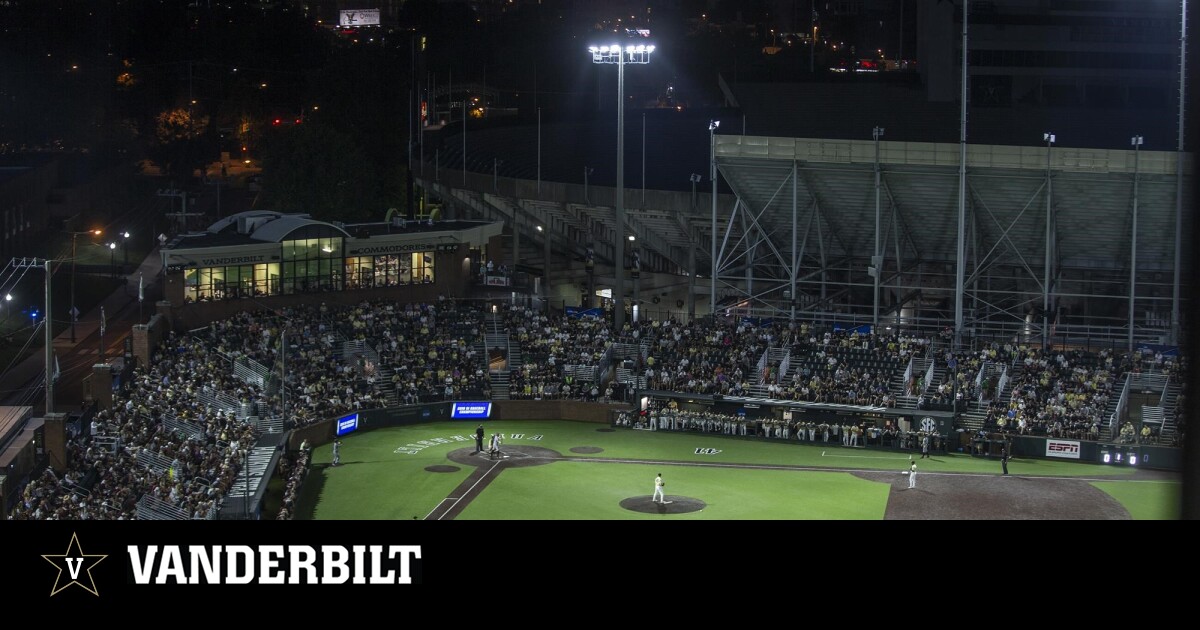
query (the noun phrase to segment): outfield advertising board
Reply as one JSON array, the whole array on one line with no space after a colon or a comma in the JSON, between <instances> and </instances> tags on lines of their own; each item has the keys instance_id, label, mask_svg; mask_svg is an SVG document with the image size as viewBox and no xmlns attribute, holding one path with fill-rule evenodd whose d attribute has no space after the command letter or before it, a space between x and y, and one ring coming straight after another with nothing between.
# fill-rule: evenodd
<instances>
[{"instance_id":1,"label":"outfield advertising board","mask_svg":"<svg viewBox=\"0 0 1200 630\"><path fill-rule=\"evenodd\" d=\"M1046 439L1046 456L1050 457L1074 459L1080 459L1080 441Z\"/></svg>"},{"instance_id":2,"label":"outfield advertising board","mask_svg":"<svg viewBox=\"0 0 1200 630\"><path fill-rule=\"evenodd\" d=\"M490 417L492 405L492 402L453 402L451 405L451 419L485 419Z\"/></svg>"},{"instance_id":3,"label":"outfield advertising board","mask_svg":"<svg viewBox=\"0 0 1200 630\"><path fill-rule=\"evenodd\" d=\"M359 413L352 414L342 417L336 420L336 436L342 436L357 430L359 427Z\"/></svg>"}]
</instances>

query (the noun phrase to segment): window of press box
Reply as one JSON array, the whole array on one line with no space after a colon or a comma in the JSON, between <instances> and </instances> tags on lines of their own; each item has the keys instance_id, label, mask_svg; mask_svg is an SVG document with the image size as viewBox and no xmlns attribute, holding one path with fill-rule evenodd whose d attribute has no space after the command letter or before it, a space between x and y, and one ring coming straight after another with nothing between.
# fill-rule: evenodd
<instances>
[{"instance_id":1,"label":"window of press box","mask_svg":"<svg viewBox=\"0 0 1200 630\"><path fill-rule=\"evenodd\" d=\"M184 302L197 302L235 299L278 294L280 290L280 263L266 263L264 264L214 267L185 269L184 274Z\"/></svg>"},{"instance_id":2,"label":"window of press box","mask_svg":"<svg viewBox=\"0 0 1200 630\"><path fill-rule=\"evenodd\" d=\"M407 254L353 257L345 258L346 289L384 287L434 282L434 257L432 252L419 252Z\"/></svg>"}]
</instances>

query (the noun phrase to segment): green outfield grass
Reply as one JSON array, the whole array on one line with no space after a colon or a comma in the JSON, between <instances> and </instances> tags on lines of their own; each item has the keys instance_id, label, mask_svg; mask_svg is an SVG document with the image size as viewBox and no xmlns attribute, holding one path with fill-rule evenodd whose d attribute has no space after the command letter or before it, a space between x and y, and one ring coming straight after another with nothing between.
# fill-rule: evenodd
<instances>
[{"instance_id":1,"label":"green outfield grass","mask_svg":"<svg viewBox=\"0 0 1200 630\"><path fill-rule=\"evenodd\" d=\"M1092 482L1092 485L1108 494L1121 503L1135 520L1176 520L1180 518L1181 509L1180 502L1181 484L1173 481L1155 482L1124 483L1114 482Z\"/></svg>"},{"instance_id":2,"label":"green outfield grass","mask_svg":"<svg viewBox=\"0 0 1200 630\"><path fill-rule=\"evenodd\" d=\"M888 484L863 480L846 472L770 469L770 465L852 470L907 470L908 452L841 447L839 443L805 445L787 441L623 429L599 433L600 424L565 421L490 421L484 425L488 435L498 431L506 436L505 444L536 446L554 450L565 457L588 460L647 460L622 463L567 461L502 471L468 504L459 519L608 519L664 518L620 509L621 498L651 494L653 476L660 471L669 479L668 494L693 496L709 504L702 512L668 516L685 519L882 519L889 492ZM474 422L441 422L379 429L345 437L341 451L342 466L330 469L331 445L316 448L313 458L314 467L299 502L297 517L321 519L422 519L474 471L473 467L456 464L447 459L448 452L473 445ZM1016 458L1008 466L1013 475L1120 479L1134 473L1133 469L1053 460ZM999 461L954 454L918 461L921 471L999 474ZM1138 496L1136 490L1117 493L1104 488L1122 483L1096 484L1121 502L1145 503L1146 509L1130 507L1131 514L1151 514L1158 498ZM455 465L461 469L451 473L426 472L426 465ZM602 448L599 454L573 454L569 449L582 446ZM723 468L732 464L759 465L767 469ZM670 466L670 462L696 462L710 466ZM696 449L712 449L720 452L698 454Z\"/></svg>"},{"instance_id":3,"label":"green outfield grass","mask_svg":"<svg viewBox=\"0 0 1200 630\"><path fill-rule=\"evenodd\" d=\"M493 520L513 519L590 520L632 519L792 519L880 520L884 515L890 488L888 484L864 480L843 472L804 472L777 470L745 470L583 462L557 462L549 465L505 470L480 496L470 503L458 518ZM683 514L664 515L633 512L620 507L621 500L633 496L652 494L655 475L662 472L666 481L665 494L701 498L708 506L701 511Z\"/></svg>"}]
</instances>

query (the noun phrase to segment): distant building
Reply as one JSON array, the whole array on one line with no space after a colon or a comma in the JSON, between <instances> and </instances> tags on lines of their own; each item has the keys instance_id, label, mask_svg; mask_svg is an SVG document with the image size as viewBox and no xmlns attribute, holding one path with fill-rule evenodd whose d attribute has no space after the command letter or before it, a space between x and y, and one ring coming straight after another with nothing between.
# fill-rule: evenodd
<instances>
[{"instance_id":1,"label":"distant building","mask_svg":"<svg viewBox=\"0 0 1200 630\"><path fill-rule=\"evenodd\" d=\"M59 177L59 160L53 155L28 154L22 155L0 156L0 244L0 260L19 255L46 254L30 251L30 244L38 242L38 237L46 230L49 213L48 201Z\"/></svg>"},{"instance_id":2,"label":"distant building","mask_svg":"<svg viewBox=\"0 0 1200 630\"><path fill-rule=\"evenodd\" d=\"M1085 0L974 0L970 1L969 48L970 104L975 107L1039 106L1101 108L1123 107L1141 109L1152 115L1173 111L1178 78L1180 23L1180 2ZM961 24L961 3L926 1L918 5L918 66L931 102L957 100L960 94Z\"/></svg>"},{"instance_id":3,"label":"distant building","mask_svg":"<svg viewBox=\"0 0 1200 630\"><path fill-rule=\"evenodd\" d=\"M434 301L440 296L461 297L467 294L489 238L500 235L503 224L478 221L415 222L399 220L388 223L340 224L313 220L307 215L251 210L221 219L202 232L178 235L161 250L166 277L164 297L184 322L205 322L246 308L246 299L264 300L274 308L311 300L318 293L321 301L350 303L387 297L404 301Z\"/></svg>"}]
</instances>

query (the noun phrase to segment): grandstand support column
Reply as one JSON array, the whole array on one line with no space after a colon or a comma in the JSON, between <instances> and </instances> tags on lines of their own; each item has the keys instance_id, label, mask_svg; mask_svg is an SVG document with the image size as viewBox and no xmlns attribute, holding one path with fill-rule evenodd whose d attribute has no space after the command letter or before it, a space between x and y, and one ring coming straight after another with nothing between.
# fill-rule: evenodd
<instances>
[{"instance_id":1,"label":"grandstand support column","mask_svg":"<svg viewBox=\"0 0 1200 630\"><path fill-rule=\"evenodd\" d=\"M827 261L826 254L819 203L814 200L814 211L816 215L816 222L821 271L821 303L820 307L823 311L828 309L828 305L825 302L827 295ZM825 318L822 316L820 321L824 322Z\"/></svg>"},{"instance_id":2,"label":"grandstand support column","mask_svg":"<svg viewBox=\"0 0 1200 630\"><path fill-rule=\"evenodd\" d=\"M873 279L873 305L872 332L875 332L879 325L880 297L880 279L882 271L882 244L881 221L881 183L880 160L880 137L884 135L884 128L876 126L872 131L875 148L874 165L875 211L875 224L874 249L870 268ZM794 233L794 219L793 221L793 235Z\"/></svg>"},{"instance_id":3,"label":"grandstand support column","mask_svg":"<svg viewBox=\"0 0 1200 630\"><path fill-rule=\"evenodd\" d=\"M689 323L695 320L695 310L696 266L696 253L699 243L698 235L690 226L691 218L685 219L679 217L682 233L689 235L691 243L688 248L688 287L687 310ZM690 216L695 217L697 209L697 185L702 179L701 175L693 173L689 178L692 189L690 205Z\"/></svg>"},{"instance_id":4,"label":"grandstand support column","mask_svg":"<svg viewBox=\"0 0 1200 630\"><path fill-rule=\"evenodd\" d=\"M1179 93L1178 110L1176 162L1175 229L1171 329L1171 343L1177 345L1181 343L1180 335L1181 323L1180 296L1182 267L1181 260L1183 221L1183 163L1185 116L1187 0L1182 0L1180 47Z\"/></svg>"},{"instance_id":5,"label":"grandstand support column","mask_svg":"<svg viewBox=\"0 0 1200 630\"><path fill-rule=\"evenodd\" d=\"M792 213L791 217L792 227L790 283L790 323L795 324L797 293L796 286L799 262L799 253L797 248L798 214L798 166L797 161L793 159L791 178L792 182Z\"/></svg>"},{"instance_id":6,"label":"grandstand support column","mask_svg":"<svg viewBox=\"0 0 1200 630\"><path fill-rule=\"evenodd\" d=\"M546 303L546 309L548 314L550 309L551 289L551 269L552 267L551 252L552 216L547 212L547 223L541 228L544 232L543 280L544 287L543 292Z\"/></svg>"},{"instance_id":7,"label":"grandstand support column","mask_svg":"<svg viewBox=\"0 0 1200 630\"><path fill-rule=\"evenodd\" d=\"M519 218L521 211L519 202L513 204L512 228L513 232L512 240L513 254L513 263L511 267L511 276L515 286L517 266L521 260L520 245L520 235Z\"/></svg>"},{"instance_id":8,"label":"grandstand support column","mask_svg":"<svg viewBox=\"0 0 1200 630\"><path fill-rule=\"evenodd\" d=\"M614 288L613 292L614 310L614 329L618 332L622 330L625 322L624 303L624 253L625 230L624 185L624 77L625 53L617 54L618 59L617 148L615 207L614 262Z\"/></svg>"},{"instance_id":9,"label":"grandstand support column","mask_svg":"<svg viewBox=\"0 0 1200 630\"><path fill-rule=\"evenodd\" d=\"M281 330L281 355L280 359L281 377L280 389L281 405L281 414L283 414L285 423L287 421L286 402L286 363L287 349L286 332L287 323L286 320Z\"/></svg>"},{"instance_id":10,"label":"grandstand support column","mask_svg":"<svg viewBox=\"0 0 1200 630\"><path fill-rule=\"evenodd\" d=\"M541 198L541 164L542 160L541 143L541 109L539 106L537 109L537 194L539 201Z\"/></svg>"},{"instance_id":11,"label":"grandstand support column","mask_svg":"<svg viewBox=\"0 0 1200 630\"><path fill-rule=\"evenodd\" d=\"M1139 166L1139 148L1143 142L1143 137L1138 135L1131 138L1131 143L1134 149L1134 166L1130 248L1131 246L1129 300L1128 305L1128 352L1134 352L1134 334L1136 299L1137 247L1138 202Z\"/></svg>"},{"instance_id":12,"label":"grandstand support column","mask_svg":"<svg viewBox=\"0 0 1200 630\"><path fill-rule=\"evenodd\" d=\"M696 254L697 246L694 244L688 247L688 297L686 302L689 323L695 320L695 301L696 279ZM690 229L687 233L691 234ZM693 238L696 235L692 234Z\"/></svg>"},{"instance_id":13,"label":"grandstand support column","mask_svg":"<svg viewBox=\"0 0 1200 630\"><path fill-rule=\"evenodd\" d=\"M631 254L635 260L631 272L632 282L631 314L634 323L640 322L642 316L640 312L639 301L640 303L640 263L638 260L639 255L636 248L631 248Z\"/></svg>"},{"instance_id":14,"label":"grandstand support column","mask_svg":"<svg viewBox=\"0 0 1200 630\"><path fill-rule=\"evenodd\" d=\"M1049 348L1051 343L1049 321L1050 299L1050 281L1052 276L1053 254L1053 204L1051 166L1051 148L1055 140L1055 135L1051 133L1044 133L1044 139L1047 148L1046 157L1046 211L1044 267L1043 284L1042 327L1042 342L1043 348Z\"/></svg>"},{"instance_id":15,"label":"grandstand support column","mask_svg":"<svg viewBox=\"0 0 1200 630\"><path fill-rule=\"evenodd\" d=\"M968 82L968 30L969 0L963 0L962 15L962 46L960 114L960 152L957 235L954 344L956 348L961 346L964 329L963 306L963 295L966 260L965 251L966 183Z\"/></svg>"}]
</instances>

